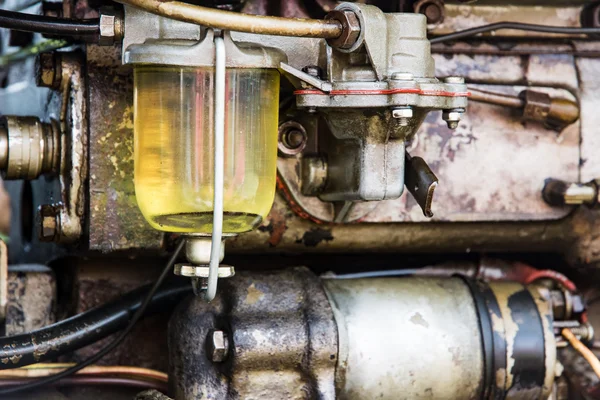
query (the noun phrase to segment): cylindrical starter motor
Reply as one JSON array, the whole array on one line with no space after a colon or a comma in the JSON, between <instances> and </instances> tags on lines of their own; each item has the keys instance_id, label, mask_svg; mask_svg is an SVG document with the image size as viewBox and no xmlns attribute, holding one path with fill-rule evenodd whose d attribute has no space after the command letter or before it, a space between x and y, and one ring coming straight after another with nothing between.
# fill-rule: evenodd
<instances>
[{"instance_id":1,"label":"cylindrical starter motor","mask_svg":"<svg viewBox=\"0 0 600 400\"><path fill-rule=\"evenodd\" d=\"M206 398L241 399L254 398L335 399L547 399L551 391L555 374L556 352L551 305L535 288L511 282L484 283L458 277L448 278L412 277L376 279L320 279L304 268L283 271L254 273L243 272L227 282L217 299L209 304L197 299L186 301L173 316L170 327L171 389L177 400Z\"/></svg>"}]
</instances>

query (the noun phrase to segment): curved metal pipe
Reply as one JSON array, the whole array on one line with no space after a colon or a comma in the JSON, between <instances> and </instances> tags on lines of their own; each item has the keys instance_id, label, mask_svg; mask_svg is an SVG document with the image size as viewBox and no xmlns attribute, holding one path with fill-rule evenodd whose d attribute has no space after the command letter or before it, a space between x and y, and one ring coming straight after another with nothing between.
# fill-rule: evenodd
<instances>
[{"instance_id":1,"label":"curved metal pipe","mask_svg":"<svg viewBox=\"0 0 600 400\"><path fill-rule=\"evenodd\" d=\"M330 39L339 37L342 32L342 24L335 20L321 20L252 15L221 10L189 4L184 2L167 0L168 1L152 0L117 0L118 2L142 9L151 13L180 21L202 25L206 27L241 32L260 34Z\"/></svg>"}]
</instances>

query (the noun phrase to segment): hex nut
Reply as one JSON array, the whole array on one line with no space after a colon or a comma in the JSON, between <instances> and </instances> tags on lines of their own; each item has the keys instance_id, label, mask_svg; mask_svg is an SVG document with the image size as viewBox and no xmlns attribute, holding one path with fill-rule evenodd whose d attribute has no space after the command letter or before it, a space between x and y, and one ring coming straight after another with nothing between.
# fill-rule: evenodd
<instances>
[{"instance_id":1,"label":"hex nut","mask_svg":"<svg viewBox=\"0 0 600 400\"><path fill-rule=\"evenodd\" d=\"M326 15L326 20L334 20L340 22L342 26L342 32L339 37L327 40L328 44L332 47L346 50L351 48L359 38L361 31L360 23L358 17L354 12L347 10L334 10Z\"/></svg>"},{"instance_id":2,"label":"hex nut","mask_svg":"<svg viewBox=\"0 0 600 400\"><path fill-rule=\"evenodd\" d=\"M39 212L40 218L40 241L46 242L50 242L54 240L58 235L59 228L58 217L58 213L54 206L50 205L42 205Z\"/></svg>"},{"instance_id":3,"label":"hex nut","mask_svg":"<svg viewBox=\"0 0 600 400\"><path fill-rule=\"evenodd\" d=\"M458 108L460 109L457 109L443 110L442 115L442 119L446 122L449 129L455 129L458 127L458 123L459 123L464 112L464 109Z\"/></svg>"},{"instance_id":4,"label":"hex nut","mask_svg":"<svg viewBox=\"0 0 600 400\"><path fill-rule=\"evenodd\" d=\"M107 7L102 7L100 10L100 16L99 27L100 33L98 39L98 45L108 46L112 45L123 37L122 19L118 13L113 8Z\"/></svg>"},{"instance_id":5,"label":"hex nut","mask_svg":"<svg viewBox=\"0 0 600 400\"><path fill-rule=\"evenodd\" d=\"M412 118L413 116L413 112L412 108L408 107L404 107L402 108L397 108L392 111L392 116L397 119L400 118Z\"/></svg>"},{"instance_id":6,"label":"hex nut","mask_svg":"<svg viewBox=\"0 0 600 400\"><path fill-rule=\"evenodd\" d=\"M229 347L229 342L227 334L221 330L217 330L209 332L206 342L206 347L207 357L213 362L222 362L226 360L228 355Z\"/></svg>"}]
</instances>

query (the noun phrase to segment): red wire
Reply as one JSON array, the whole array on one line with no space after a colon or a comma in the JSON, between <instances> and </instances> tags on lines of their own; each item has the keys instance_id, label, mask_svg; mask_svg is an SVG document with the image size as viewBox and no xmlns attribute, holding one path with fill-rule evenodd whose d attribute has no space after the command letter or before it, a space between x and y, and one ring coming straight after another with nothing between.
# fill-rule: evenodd
<instances>
[{"instance_id":1,"label":"red wire","mask_svg":"<svg viewBox=\"0 0 600 400\"><path fill-rule=\"evenodd\" d=\"M530 284L536 280L545 278L554 280L571 292L575 292L577 289L575 284L565 276L562 274L552 270L536 270L525 277L524 284Z\"/></svg>"}]
</instances>

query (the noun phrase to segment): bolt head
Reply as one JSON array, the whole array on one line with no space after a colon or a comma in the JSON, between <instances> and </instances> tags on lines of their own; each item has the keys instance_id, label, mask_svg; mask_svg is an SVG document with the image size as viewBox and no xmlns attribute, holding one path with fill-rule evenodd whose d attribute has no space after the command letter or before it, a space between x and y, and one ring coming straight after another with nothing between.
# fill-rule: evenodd
<instances>
[{"instance_id":1,"label":"bolt head","mask_svg":"<svg viewBox=\"0 0 600 400\"><path fill-rule=\"evenodd\" d=\"M100 42L114 42L115 36L116 36L115 27L116 19L115 15L101 14L99 23L100 33Z\"/></svg>"},{"instance_id":2,"label":"bolt head","mask_svg":"<svg viewBox=\"0 0 600 400\"><path fill-rule=\"evenodd\" d=\"M444 82L450 84L464 84L465 82L464 77L456 76L451 76L444 78Z\"/></svg>"},{"instance_id":3,"label":"bolt head","mask_svg":"<svg viewBox=\"0 0 600 400\"><path fill-rule=\"evenodd\" d=\"M228 354L229 346L229 342L228 337L226 333L220 330L217 330L209 332L206 343L206 349L208 358L213 362L222 362L226 360Z\"/></svg>"},{"instance_id":4,"label":"bolt head","mask_svg":"<svg viewBox=\"0 0 600 400\"><path fill-rule=\"evenodd\" d=\"M413 112L412 108L404 107L406 108L397 108L392 111L392 116L397 119L401 118L408 119L413 117Z\"/></svg>"}]
</instances>

